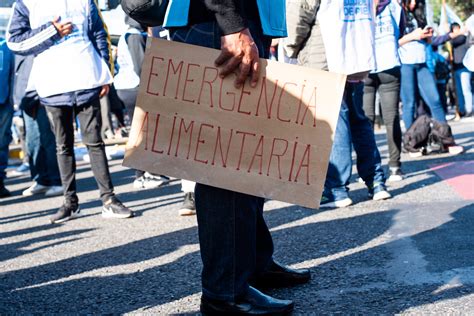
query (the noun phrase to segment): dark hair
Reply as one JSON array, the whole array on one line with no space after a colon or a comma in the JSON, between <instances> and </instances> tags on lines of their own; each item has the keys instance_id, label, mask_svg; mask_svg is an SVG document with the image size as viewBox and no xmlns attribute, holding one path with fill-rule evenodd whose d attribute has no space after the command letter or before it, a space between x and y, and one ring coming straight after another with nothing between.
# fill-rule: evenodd
<instances>
[{"instance_id":1,"label":"dark hair","mask_svg":"<svg viewBox=\"0 0 474 316\"><path fill-rule=\"evenodd\" d=\"M454 28L456 27L460 28L460 24L456 22L452 22L454 23L451 23L450 28L450 32L453 32Z\"/></svg>"},{"instance_id":2,"label":"dark hair","mask_svg":"<svg viewBox=\"0 0 474 316\"><path fill-rule=\"evenodd\" d=\"M412 15L413 17L416 21L418 25L418 27L423 28L427 25L426 12L425 4L425 0L416 0L416 4L414 9L411 11L409 7L411 0L402 0L402 7L405 9L406 15Z\"/></svg>"}]
</instances>

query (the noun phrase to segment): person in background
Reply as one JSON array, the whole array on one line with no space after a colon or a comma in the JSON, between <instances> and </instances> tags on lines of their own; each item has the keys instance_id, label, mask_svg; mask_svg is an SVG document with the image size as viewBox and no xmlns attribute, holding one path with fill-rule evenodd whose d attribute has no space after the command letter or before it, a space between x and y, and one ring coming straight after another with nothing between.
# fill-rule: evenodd
<instances>
[{"instance_id":1,"label":"person in background","mask_svg":"<svg viewBox=\"0 0 474 316\"><path fill-rule=\"evenodd\" d=\"M308 282L310 278L310 270L298 270L290 269L279 264L273 258L273 245L272 238L263 216L264 198L257 197L203 184L197 183L195 187L196 208L201 256L203 264L202 277L202 293L200 309L203 314L218 315L286 315L292 312L294 305L293 301L276 299L259 291L261 288L289 286ZM166 16L165 27L170 29L170 40L212 48L221 49L220 56L214 61L220 69L221 78L236 72L235 86L239 87L250 77L250 86L255 87L260 76L260 68L259 57L268 58L272 38L286 36L285 9L285 0L190 0L170 3Z\"/></svg>"},{"instance_id":2,"label":"person in background","mask_svg":"<svg viewBox=\"0 0 474 316\"><path fill-rule=\"evenodd\" d=\"M439 52L439 46L427 45L427 65L429 69L433 74L436 80L436 85L442 106L445 113L446 119L449 120L450 116L448 113L447 86L448 81L450 77L450 66L446 58L442 56Z\"/></svg>"},{"instance_id":3,"label":"person in background","mask_svg":"<svg viewBox=\"0 0 474 316\"><path fill-rule=\"evenodd\" d=\"M372 22L375 18L372 12L373 1L364 2L363 7L355 10L352 2L336 2L312 0L289 1L287 10L289 35L285 42L285 50L289 57L298 59L298 64L302 66L348 74L347 80L336 129L321 203L321 207L345 207L354 203L348 194L348 186L352 171L352 147L354 147L357 157L357 169L360 176L368 188L368 198L375 200L382 200L391 198L391 194L386 190L384 172L382 168L380 155L376 145L374 132L369 120L365 115L363 109L363 97L364 81L370 70L375 68L374 45L375 34ZM351 23L351 27L347 28L347 23ZM336 38L333 34L342 34ZM353 55L353 51L358 51L357 55Z\"/></svg>"},{"instance_id":4,"label":"person in background","mask_svg":"<svg viewBox=\"0 0 474 316\"><path fill-rule=\"evenodd\" d=\"M25 126L25 138L27 154L29 158L29 162L31 178L34 182L30 187L22 192L23 196L29 196L39 194L43 194L47 197L62 195L63 193L56 153L55 139L46 113L46 109L41 105L36 91L26 91L27 86L34 58L33 56L22 56L18 55L15 58L13 97L13 102L22 109Z\"/></svg>"},{"instance_id":5,"label":"person in background","mask_svg":"<svg viewBox=\"0 0 474 316\"><path fill-rule=\"evenodd\" d=\"M44 105L56 139L57 155L64 194L64 203L50 219L51 223L60 223L78 216L80 211L76 187L76 163L74 153L74 132L73 123L76 116L79 120L82 139L88 150L91 161L91 167L99 188L101 201L103 205L102 214L103 218L128 218L133 216L132 211L121 203L115 195L107 162L104 143L101 136L100 98L108 93L109 85L112 81L111 66L111 45L105 26L94 0L50 0L46 2L38 0L23 1L19 0L14 5L7 36L9 49L20 55L35 55L29 83L35 88L40 98L40 102Z\"/></svg>"},{"instance_id":6,"label":"person in background","mask_svg":"<svg viewBox=\"0 0 474 316\"><path fill-rule=\"evenodd\" d=\"M119 99L123 102L128 113L131 121L133 121L133 115L135 108L139 88L141 71L145 53L145 47L147 35L146 29L141 24L126 15L125 22L128 26L127 31L119 39L117 50L117 58L118 72L115 77L114 83ZM169 182L169 178L140 170L136 170L133 185L134 189L148 189L157 188Z\"/></svg>"},{"instance_id":7,"label":"person in background","mask_svg":"<svg viewBox=\"0 0 474 316\"><path fill-rule=\"evenodd\" d=\"M7 46L6 40L0 37L0 199L11 196L10 191L5 186L6 173L5 171L8 166L9 150L9 146L12 140L12 132L11 130L13 114L13 107L10 100L10 87L12 75L13 64L13 56Z\"/></svg>"},{"instance_id":8,"label":"person in background","mask_svg":"<svg viewBox=\"0 0 474 316\"><path fill-rule=\"evenodd\" d=\"M401 69L401 98L403 105L403 113L402 118L406 129L408 130L414 122L417 102L417 91L429 107L431 113L432 119L439 123L447 134L443 137L453 140L452 133L447 123L444 112L437 89L434 76L430 71L426 63L426 51L427 39L431 38L431 45L437 45L441 44L452 38L459 36L459 32L454 32L438 37L433 37L433 28L426 25L426 19L424 12L421 8L424 7L424 1L416 0L404 0L403 5L406 15L405 34L399 41L399 53L402 64ZM454 142L447 146L447 150L452 154L458 154L463 152L463 147L456 145ZM424 153L420 151L421 152L411 153L412 156L420 156Z\"/></svg>"},{"instance_id":9,"label":"person in background","mask_svg":"<svg viewBox=\"0 0 474 316\"><path fill-rule=\"evenodd\" d=\"M401 154L402 132L401 133L399 110L398 111L400 88L400 61L398 53L398 41L403 33L403 26L404 18L403 11L397 0L383 0L378 3L376 11L375 46L376 52L375 52L377 68L371 72L365 81L363 102L363 106L365 114L369 119L373 128L375 119L375 107L376 93L378 90L380 97L381 111L384 123L386 127L386 133L389 155L389 173L388 182L401 181L403 177L400 158Z\"/></svg>"},{"instance_id":10,"label":"person in background","mask_svg":"<svg viewBox=\"0 0 474 316\"><path fill-rule=\"evenodd\" d=\"M471 81L472 73L463 65L463 60L469 47L469 43L468 36L463 34L450 40L453 48L453 67L455 78L456 93L461 116L470 117L473 113L473 91L471 85ZM463 31L458 23L452 23L450 27L451 32L463 32Z\"/></svg>"}]
</instances>

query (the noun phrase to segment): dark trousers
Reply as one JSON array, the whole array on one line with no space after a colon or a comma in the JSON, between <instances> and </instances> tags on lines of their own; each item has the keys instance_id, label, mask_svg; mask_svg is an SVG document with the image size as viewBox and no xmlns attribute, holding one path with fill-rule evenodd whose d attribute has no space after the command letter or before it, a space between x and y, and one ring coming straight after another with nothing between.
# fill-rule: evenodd
<instances>
[{"instance_id":1,"label":"dark trousers","mask_svg":"<svg viewBox=\"0 0 474 316\"><path fill-rule=\"evenodd\" d=\"M203 294L209 298L224 300L233 300L248 289L248 281L251 276L264 270L272 260L273 248L272 238L263 218L263 209L264 199L223 189L200 184L195 187L196 206L201 254L203 263L202 280ZM213 48L220 48L220 41L221 35L216 22L198 24L190 27L171 30L171 40ZM268 58L271 39L263 35L261 29L251 25L251 32L262 58Z\"/></svg>"},{"instance_id":2,"label":"dark trousers","mask_svg":"<svg viewBox=\"0 0 474 316\"><path fill-rule=\"evenodd\" d=\"M400 67L396 67L379 73L369 75L365 82L364 89L363 108L373 127L375 118L375 98L377 90L380 96L381 110L384 123L386 127L386 134L389 152L389 167L400 167L400 162L402 135L400 124L399 106L400 84Z\"/></svg>"},{"instance_id":3,"label":"dark trousers","mask_svg":"<svg viewBox=\"0 0 474 316\"><path fill-rule=\"evenodd\" d=\"M33 180L42 185L49 186L60 186L61 182L59 169L56 154L55 138L48 120L45 107L38 104L35 108L34 114L23 110L26 135L25 139L30 165L31 176Z\"/></svg>"},{"instance_id":4,"label":"dark trousers","mask_svg":"<svg viewBox=\"0 0 474 316\"><path fill-rule=\"evenodd\" d=\"M101 136L101 124L100 101L97 99L86 104L79 106L50 106L46 107L48 116L55 135L56 142L57 156L66 203L78 203L75 178L76 172L76 163L74 153L74 132L73 123L75 116L79 120L82 139L88 150L90 157L92 171L99 187L101 200L105 202L113 196L114 194L106 156L104 143Z\"/></svg>"}]
</instances>

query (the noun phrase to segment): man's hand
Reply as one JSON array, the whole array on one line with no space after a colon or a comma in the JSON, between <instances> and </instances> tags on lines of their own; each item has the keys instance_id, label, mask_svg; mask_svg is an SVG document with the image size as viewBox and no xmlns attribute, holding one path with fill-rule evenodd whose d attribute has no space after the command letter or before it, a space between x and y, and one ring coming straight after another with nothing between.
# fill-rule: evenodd
<instances>
[{"instance_id":1,"label":"man's hand","mask_svg":"<svg viewBox=\"0 0 474 316\"><path fill-rule=\"evenodd\" d=\"M259 78L260 66L258 49L248 29L248 28L239 32L226 35L221 37L221 53L215 61L216 66L223 66L219 73L222 78L237 70L237 77L235 81L235 85L238 89L243 84L248 76L252 77L250 83L251 87L255 87Z\"/></svg>"},{"instance_id":2,"label":"man's hand","mask_svg":"<svg viewBox=\"0 0 474 316\"><path fill-rule=\"evenodd\" d=\"M110 90L110 86L108 85L104 85L104 87L103 85L100 93L99 96L101 98L105 96L109 93Z\"/></svg>"},{"instance_id":3,"label":"man's hand","mask_svg":"<svg viewBox=\"0 0 474 316\"><path fill-rule=\"evenodd\" d=\"M60 22L60 17L56 17L52 22L58 33L61 37L67 36L67 35L71 34L73 29L73 25L71 22L61 23Z\"/></svg>"}]
</instances>

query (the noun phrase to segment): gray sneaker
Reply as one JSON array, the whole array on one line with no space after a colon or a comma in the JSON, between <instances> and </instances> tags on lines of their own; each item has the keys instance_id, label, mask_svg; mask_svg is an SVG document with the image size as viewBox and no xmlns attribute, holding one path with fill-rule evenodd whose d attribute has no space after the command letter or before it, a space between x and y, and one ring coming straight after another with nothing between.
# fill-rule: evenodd
<instances>
[{"instance_id":1,"label":"gray sneaker","mask_svg":"<svg viewBox=\"0 0 474 316\"><path fill-rule=\"evenodd\" d=\"M133 213L130 209L125 206L115 197L114 197L110 199L105 203L104 203L102 211L102 217L105 218L116 218L121 219L133 217Z\"/></svg>"},{"instance_id":2,"label":"gray sneaker","mask_svg":"<svg viewBox=\"0 0 474 316\"><path fill-rule=\"evenodd\" d=\"M78 217L80 213L80 209L78 205L79 204L68 204L64 203L54 215L50 217L50 222L53 224L57 224L65 222Z\"/></svg>"}]
</instances>

